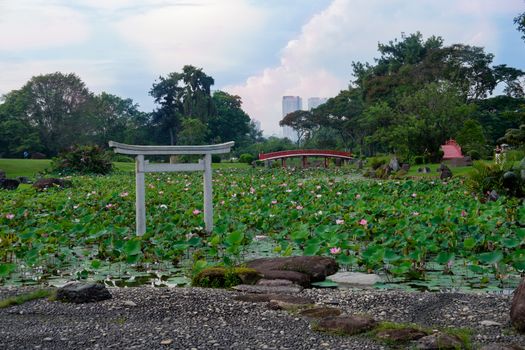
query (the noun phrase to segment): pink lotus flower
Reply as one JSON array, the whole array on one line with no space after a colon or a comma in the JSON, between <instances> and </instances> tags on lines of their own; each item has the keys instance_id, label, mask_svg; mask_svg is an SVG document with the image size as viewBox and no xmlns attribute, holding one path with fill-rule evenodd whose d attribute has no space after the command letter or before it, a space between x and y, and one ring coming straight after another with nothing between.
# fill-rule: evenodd
<instances>
[{"instance_id":1,"label":"pink lotus flower","mask_svg":"<svg viewBox=\"0 0 525 350\"><path fill-rule=\"evenodd\" d=\"M330 249L330 253L334 255L339 254L341 252L341 248L337 247L334 247Z\"/></svg>"},{"instance_id":2,"label":"pink lotus flower","mask_svg":"<svg viewBox=\"0 0 525 350\"><path fill-rule=\"evenodd\" d=\"M156 187L152 184L150 184L147 186L151 189L154 189Z\"/></svg>"},{"instance_id":3,"label":"pink lotus flower","mask_svg":"<svg viewBox=\"0 0 525 350\"><path fill-rule=\"evenodd\" d=\"M467 215L467 212L464 210L461 211L461 216L464 217L468 216Z\"/></svg>"},{"instance_id":4,"label":"pink lotus flower","mask_svg":"<svg viewBox=\"0 0 525 350\"><path fill-rule=\"evenodd\" d=\"M413 214L411 215L415 216L419 216L419 212L415 212L417 211L411 213Z\"/></svg>"},{"instance_id":5,"label":"pink lotus flower","mask_svg":"<svg viewBox=\"0 0 525 350\"><path fill-rule=\"evenodd\" d=\"M224 199L223 201L222 199L220 202L221 205L224 205L225 203Z\"/></svg>"},{"instance_id":6,"label":"pink lotus flower","mask_svg":"<svg viewBox=\"0 0 525 350\"><path fill-rule=\"evenodd\" d=\"M115 206L111 203L110 203L105 206L107 209L110 209Z\"/></svg>"},{"instance_id":7,"label":"pink lotus flower","mask_svg":"<svg viewBox=\"0 0 525 350\"><path fill-rule=\"evenodd\" d=\"M366 219L361 219L359 222L360 225L365 226L366 226L368 222L367 221Z\"/></svg>"},{"instance_id":8,"label":"pink lotus flower","mask_svg":"<svg viewBox=\"0 0 525 350\"><path fill-rule=\"evenodd\" d=\"M273 200L272 199L271 204L277 204L277 200Z\"/></svg>"},{"instance_id":9,"label":"pink lotus flower","mask_svg":"<svg viewBox=\"0 0 525 350\"><path fill-rule=\"evenodd\" d=\"M252 186L250 189L250 193L253 194L255 193L255 190Z\"/></svg>"},{"instance_id":10,"label":"pink lotus flower","mask_svg":"<svg viewBox=\"0 0 525 350\"><path fill-rule=\"evenodd\" d=\"M417 196L417 194L416 193L412 193L411 196L411 197L416 198Z\"/></svg>"},{"instance_id":11,"label":"pink lotus flower","mask_svg":"<svg viewBox=\"0 0 525 350\"><path fill-rule=\"evenodd\" d=\"M316 189L321 189L321 187L322 186L318 185L317 184Z\"/></svg>"},{"instance_id":12,"label":"pink lotus flower","mask_svg":"<svg viewBox=\"0 0 525 350\"><path fill-rule=\"evenodd\" d=\"M198 209L194 209L192 213L195 215L197 215L201 213L202 212Z\"/></svg>"},{"instance_id":13,"label":"pink lotus flower","mask_svg":"<svg viewBox=\"0 0 525 350\"><path fill-rule=\"evenodd\" d=\"M316 196L317 198L321 198L323 196L321 194L317 194Z\"/></svg>"},{"instance_id":14,"label":"pink lotus flower","mask_svg":"<svg viewBox=\"0 0 525 350\"><path fill-rule=\"evenodd\" d=\"M302 210L303 208L303 206L299 205L297 205L296 208L298 210Z\"/></svg>"},{"instance_id":15,"label":"pink lotus flower","mask_svg":"<svg viewBox=\"0 0 525 350\"><path fill-rule=\"evenodd\" d=\"M8 214L5 215L5 216L8 220L12 220L15 216L14 214L10 213Z\"/></svg>"},{"instance_id":16,"label":"pink lotus flower","mask_svg":"<svg viewBox=\"0 0 525 350\"><path fill-rule=\"evenodd\" d=\"M360 194L356 194L355 197L356 199L360 199L361 197L361 195Z\"/></svg>"},{"instance_id":17,"label":"pink lotus flower","mask_svg":"<svg viewBox=\"0 0 525 350\"><path fill-rule=\"evenodd\" d=\"M335 193L338 195L339 195L343 194L340 192Z\"/></svg>"},{"instance_id":18,"label":"pink lotus flower","mask_svg":"<svg viewBox=\"0 0 525 350\"><path fill-rule=\"evenodd\" d=\"M122 192L121 194L120 192L120 197L126 197L130 194L127 192Z\"/></svg>"},{"instance_id":19,"label":"pink lotus flower","mask_svg":"<svg viewBox=\"0 0 525 350\"><path fill-rule=\"evenodd\" d=\"M164 191L159 191L158 193L159 195L163 195L164 193Z\"/></svg>"},{"instance_id":20,"label":"pink lotus flower","mask_svg":"<svg viewBox=\"0 0 525 350\"><path fill-rule=\"evenodd\" d=\"M336 219L336 223L337 225L341 225L345 223L346 222L342 219Z\"/></svg>"}]
</instances>

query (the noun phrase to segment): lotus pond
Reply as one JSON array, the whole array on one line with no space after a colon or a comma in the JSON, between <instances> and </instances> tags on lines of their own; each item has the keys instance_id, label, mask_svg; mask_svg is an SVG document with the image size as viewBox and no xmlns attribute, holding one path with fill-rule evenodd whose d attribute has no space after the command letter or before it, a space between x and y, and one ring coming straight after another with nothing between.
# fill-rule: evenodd
<instances>
[{"instance_id":1,"label":"lotus pond","mask_svg":"<svg viewBox=\"0 0 525 350\"><path fill-rule=\"evenodd\" d=\"M294 171L279 169L221 169L213 173L215 224L214 234L208 235L203 229L202 196L202 175L198 173L153 174L147 176L147 233L142 237L134 236L134 173L120 173L109 176L77 176L72 178L74 187L63 189L55 188L40 192L27 185L15 191L0 191L0 284L62 283L73 278L102 280L111 285L185 285L191 272L212 264L235 265L254 257L284 255L331 255L347 270L380 273L386 280L379 288L413 288L427 290L506 290L514 288L525 268L525 207L516 200L501 198L497 201L482 203L470 194L460 179L445 182L435 179L395 181L362 180L349 169L311 169Z\"/></svg>"}]
</instances>

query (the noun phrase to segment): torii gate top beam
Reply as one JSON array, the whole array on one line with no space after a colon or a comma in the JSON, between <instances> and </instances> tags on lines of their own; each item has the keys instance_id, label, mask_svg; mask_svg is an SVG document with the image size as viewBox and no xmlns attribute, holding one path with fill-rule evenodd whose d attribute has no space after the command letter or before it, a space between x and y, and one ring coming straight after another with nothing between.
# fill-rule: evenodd
<instances>
[{"instance_id":1,"label":"torii gate top beam","mask_svg":"<svg viewBox=\"0 0 525 350\"><path fill-rule=\"evenodd\" d=\"M229 153L234 144L233 140L226 143L210 145L194 145L188 146L184 145L180 146L160 146L138 145L132 145L109 141L109 146L113 148L116 153L135 155L166 155L187 154L185 155L194 154L216 154Z\"/></svg>"}]
</instances>

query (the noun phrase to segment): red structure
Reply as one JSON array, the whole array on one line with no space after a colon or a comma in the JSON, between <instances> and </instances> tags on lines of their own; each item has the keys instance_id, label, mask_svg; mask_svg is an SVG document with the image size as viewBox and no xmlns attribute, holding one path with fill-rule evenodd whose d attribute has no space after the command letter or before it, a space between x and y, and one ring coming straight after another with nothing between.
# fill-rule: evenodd
<instances>
[{"instance_id":1,"label":"red structure","mask_svg":"<svg viewBox=\"0 0 525 350\"><path fill-rule=\"evenodd\" d=\"M324 166L328 168L328 158L333 158L341 160L348 160L353 159L352 154L348 152L325 150L315 150L297 150L283 151L267 153L263 153L259 154L259 160L267 161L280 159L283 167L286 167L286 158L298 157L302 157L302 163L304 169L308 166L308 157L324 157Z\"/></svg>"},{"instance_id":2,"label":"red structure","mask_svg":"<svg viewBox=\"0 0 525 350\"><path fill-rule=\"evenodd\" d=\"M444 154L443 159L444 160L463 159L464 157L461 148L454 139L449 139L445 144L441 146L441 148Z\"/></svg>"}]
</instances>

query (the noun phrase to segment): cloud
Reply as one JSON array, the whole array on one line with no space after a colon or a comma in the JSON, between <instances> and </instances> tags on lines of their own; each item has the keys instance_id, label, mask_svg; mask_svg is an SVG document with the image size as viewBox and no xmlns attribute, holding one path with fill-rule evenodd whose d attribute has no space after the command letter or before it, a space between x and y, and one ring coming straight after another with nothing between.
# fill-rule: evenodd
<instances>
[{"instance_id":1,"label":"cloud","mask_svg":"<svg viewBox=\"0 0 525 350\"><path fill-rule=\"evenodd\" d=\"M31 50L64 46L69 44L81 42L87 39L90 34L90 29L85 17L77 11L71 9L51 2L38 1L30 2L12 0L13 1L0 2L0 52L19 52L25 50Z\"/></svg>"},{"instance_id":2,"label":"cloud","mask_svg":"<svg viewBox=\"0 0 525 350\"><path fill-rule=\"evenodd\" d=\"M251 117L261 121L262 127L266 133L279 133L278 122L281 118L281 100L283 95L298 95L305 98L313 96L334 96L342 89L346 88L351 78L351 61L364 61L373 62L373 57L377 55L377 42L386 42L400 36L402 32L408 34L420 31L424 36L439 35L445 39L445 45L459 42L486 47L488 52L497 51L499 39L495 13L499 15L516 13L517 4L523 5L521 0L499 2L497 11L492 1L486 0L475 2L468 0L450 0L438 2L429 0L415 2L402 0L385 1L381 0L334 0L326 9L314 16L305 24L297 37L291 39L281 51L280 62L278 66L266 68L261 72L250 77L242 84L226 86L225 90L241 96L244 102L243 106Z\"/></svg>"},{"instance_id":3,"label":"cloud","mask_svg":"<svg viewBox=\"0 0 525 350\"><path fill-rule=\"evenodd\" d=\"M108 61L70 60L42 60L20 61L0 61L0 67L2 67L2 78L0 81L0 96L4 95L12 90L21 88L33 76L51 73L59 71L63 73L75 73L82 79L90 90L98 93L109 89L114 86L116 82L112 73L112 62Z\"/></svg>"},{"instance_id":4,"label":"cloud","mask_svg":"<svg viewBox=\"0 0 525 350\"><path fill-rule=\"evenodd\" d=\"M234 69L238 65L242 64L244 57L249 54L249 47L257 44L253 42L252 37L260 33L266 18L265 11L252 6L247 1L237 0L224 1L215 0L206 2L200 1L192 2L192 6L184 3L174 3L144 11L124 18L116 24L116 28L121 37L139 50L145 56L153 70L162 74L179 70L186 64L191 64L204 69L207 73L212 75L216 73Z\"/></svg>"}]
</instances>

